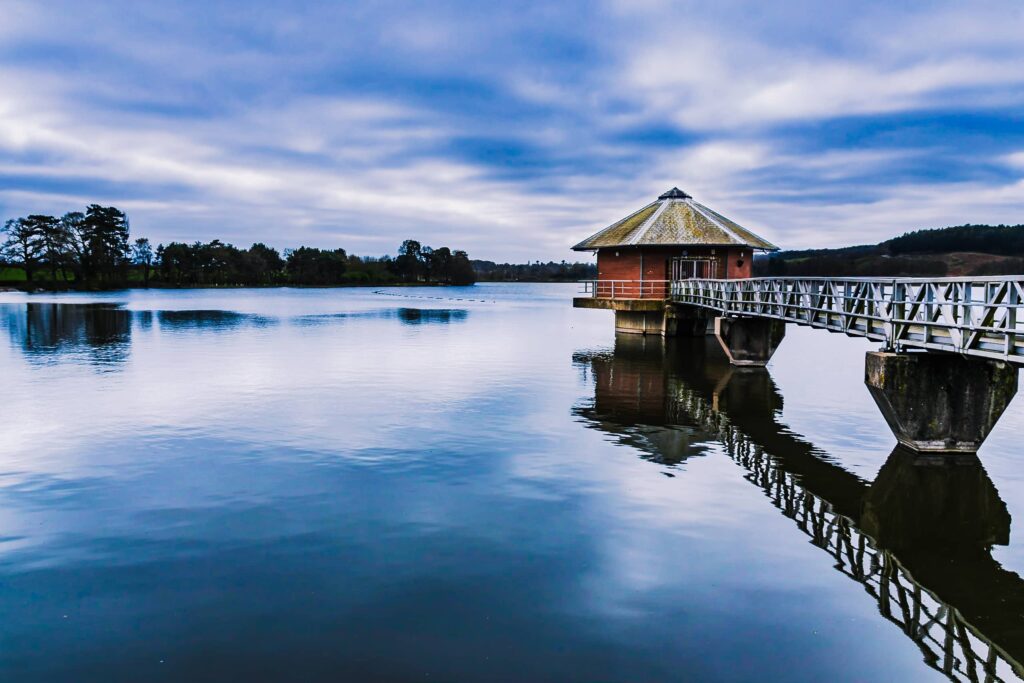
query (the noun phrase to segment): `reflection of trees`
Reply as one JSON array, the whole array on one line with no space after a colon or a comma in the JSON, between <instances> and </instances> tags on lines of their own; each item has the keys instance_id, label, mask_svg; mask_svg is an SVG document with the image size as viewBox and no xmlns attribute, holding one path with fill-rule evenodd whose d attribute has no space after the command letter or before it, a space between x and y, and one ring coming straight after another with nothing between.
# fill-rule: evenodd
<instances>
[{"instance_id":1,"label":"reflection of trees","mask_svg":"<svg viewBox=\"0 0 1024 683\"><path fill-rule=\"evenodd\" d=\"M221 331L231 330L247 325L254 325L261 326L269 324L270 320L260 316L232 311L218 310L165 310L157 311L156 317L162 329L177 330L198 330Z\"/></svg>"},{"instance_id":2,"label":"reflection of trees","mask_svg":"<svg viewBox=\"0 0 1024 683\"><path fill-rule=\"evenodd\" d=\"M748 471L747 479L761 489L773 504L820 548L832 555L836 569L859 583L877 601L879 612L916 643L928 664L955 680L999 680L1024 674L1018 661L1024 654L1024 579L1002 568L991 555L991 545L1009 542L1010 516L993 483L976 457L922 459L897 447L871 484L830 461L827 455L777 421L783 400L766 370L731 367L711 339L659 340L620 334L613 353L575 354L576 364L594 376L595 400L573 409L589 425L635 446L630 435L683 428L695 436L689 444L672 443L656 454L657 440L645 440L642 457L673 464L705 450L701 438L719 442L731 459Z\"/></svg>"},{"instance_id":3,"label":"reflection of trees","mask_svg":"<svg viewBox=\"0 0 1024 683\"><path fill-rule=\"evenodd\" d=\"M432 309L410 308L399 308L397 314L399 319L402 323L409 324L425 324L434 323L447 324L453 322L461 322L466 319L468 312L464 309Z\"/></svg>"},{"instance_id":4,"label":"reflection of trees","mask_svg":"<svg viewBox=\"0 0 1024 683\"><path fill-rule=\"evenodd\" d=\"M29 303L22 306L5 306L0 308L12 341L29 359L43 362L68 355L83 355L92 363L102 365L119 364L127 359L130 346L132 313L117 306L106 304L79 304Z\"/></svg>"}]
</instances>

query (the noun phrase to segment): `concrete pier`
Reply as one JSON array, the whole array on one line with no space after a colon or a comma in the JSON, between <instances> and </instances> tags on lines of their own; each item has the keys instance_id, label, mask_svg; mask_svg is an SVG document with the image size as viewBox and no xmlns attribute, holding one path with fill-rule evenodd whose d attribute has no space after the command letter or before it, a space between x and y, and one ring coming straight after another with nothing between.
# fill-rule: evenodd
<instances>
[{"instance_id":1,"label":"concrete pier","mask_svg":"<svg viewBox=\"0 0 1024 683\"><path fill-rule=\"evenodd\" d=\"M865 369L865 383L899 443L917 452L976 452L1016 393L1018 386L1018 369L1013 365L1003 361L972 358L946 353L867 352Z\"/></svg>"},{"instance_id":2,"label":"concrete pier","mask_svg":"<svg viewBox=\"0 0 1024 683\"><path fill-rule=\"evenodd\" d=\"M615 329L617 333L649 335L659 335L665 337L688 336L701 336L708 334L712 318L708 311L690 305L678 305L665 300L655 299L605 299L586 297L574 298L574 307L613 310L615 317Z\"/></svg>"},{"instance_id":3,"label":"concrete pier","mask_svg":"<svg viewBox=\"0 0 1024 683\"><path fill-rule=\"evenodd\" d=\"M619 333L642 334L663 334L665 318L664 311L643 311L615 310L615 331Z\"/></svg>"},{"instance_id":4,"label":"concrete pier","mask_svg":"<svg viewBox=\"0 0 1024 683\"><path fill-rule=\"evenodd\" d=\"M765 366L785 336L785 322L764 318L718 317L714 321L714 334L728 357L731 364L739 366Z\"/></svg>"}]
</instances>

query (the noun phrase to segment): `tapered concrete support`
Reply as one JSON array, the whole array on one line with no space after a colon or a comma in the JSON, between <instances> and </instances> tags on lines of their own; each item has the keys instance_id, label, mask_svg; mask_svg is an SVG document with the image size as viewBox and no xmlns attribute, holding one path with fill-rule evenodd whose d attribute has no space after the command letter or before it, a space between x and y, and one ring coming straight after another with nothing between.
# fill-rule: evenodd
<instances>
[{"instance_id":1,"label":"tapered concrete support","mask_svg":"<svg viewBox=\"0 0 1024 683\"><path fill-rule=\"evenodd\" d=\"M739 366L765 366L785 336L785 325L783 321L759 318L731 318L717 317L714 322L714 334L728 357L731 364Z\"/></svg>"},{"instance_id":2,"label":"tapered concrete support","mask_svg":"<svg viewBox=\"0 0 1024 683\"><path fill-rule=\"evenodd\" d=\"M1016 393L1018 385L1018 370L1013 365L1000 361L964 357L953 354L924 352L916 353L869 352L866 358L865 383L889 426L900 443L918 452L976 452Z\"/></svg>"}]
</instances>

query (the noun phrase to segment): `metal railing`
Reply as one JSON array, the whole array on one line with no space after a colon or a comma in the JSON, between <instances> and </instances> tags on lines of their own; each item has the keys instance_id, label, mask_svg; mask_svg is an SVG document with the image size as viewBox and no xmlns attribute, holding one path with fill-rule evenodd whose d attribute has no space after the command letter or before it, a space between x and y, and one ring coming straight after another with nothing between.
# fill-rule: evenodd
<instances>
[{"instance_id":1,"label":"metal railing","mask_svg":"<svg viewBox=\"0 0 1024 683\"><path fill-rule=\"evenodd\" d=\"M594 298L617 299L667 299L671 291L671 280L616 280L601 279L580 282L584 286L580 293Z\"/></svg>"},{"instance_id":2,"label":"metal railing","mask_svg":"<svg viewBox=\"0 0 1024 683\"><path fill-rule=\"evenodd\" d=\"M922 279L916 278L759 278L739 280L690 279L672 281L670 296L674 302L712 309L723 314L771 318L884 342L889 349L917 348L952 352L1024 363L1024 317L1019 312L1024 305L1024 276Z\"/></svg>"}]
</instances>

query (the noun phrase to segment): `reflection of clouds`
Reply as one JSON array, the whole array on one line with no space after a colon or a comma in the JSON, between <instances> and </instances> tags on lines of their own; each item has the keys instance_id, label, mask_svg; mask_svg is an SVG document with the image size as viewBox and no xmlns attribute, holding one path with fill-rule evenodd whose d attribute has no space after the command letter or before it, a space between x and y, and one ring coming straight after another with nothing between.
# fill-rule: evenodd
<instances>
[{"instance_id":1,"label":"reflection of clouds","mask_svg":"<svg viewBox=\"0 0 1024 683\"><path fill-rule=\"evenodd\" d=\"M282 305L273 314L281 323L222 335L185 325L170 336L157 317L149 328L133 327L131 355L122 372L97 378L83 365L66 364L27 376L21 357L12 357L13 387L33 389L10 416L16 441L2 459L10 489L0 488L0 527L24 538L0 557L6 580L0 604L11 639L39 639L68 668L79 661L66 631L52 629L73 606L72 618L104 625L91 642L97 652L149 656L146 647L178 642L177 662L194 655L193 643L221 642L224 632L245 645L245 661L256 667L267 663L256 642L298 642L334 658L403 654L402 661L465 661L464 652L512 652L508 669L524 679L561 678L663 680L749 655L765 678L782 678L777 659L748 650L805 646L807 625L825 623L812 650L860 655L891 651L890 634L863 627L873 615L832 590L828 558L810 547L781 514L764 514L767 503L713 444L670 480L630 445L614 444L599 430L581 428L571 411L592 388L568 359L574 348L605 345L611 320L588 312L523 303L513 310L473 308L465 324L406 326L397 317L354 316L344 326L296 324ZM345 309L347 293L318 293L322 309ZM802 666L819 673L835 665L801 651ZM99 586L109 600L80 600ZM886 674L904 671L885 656ZM814 602L792 599L818 588ZM493 673L493 658L478 669Z\"/></svg>"}]
</instances>

